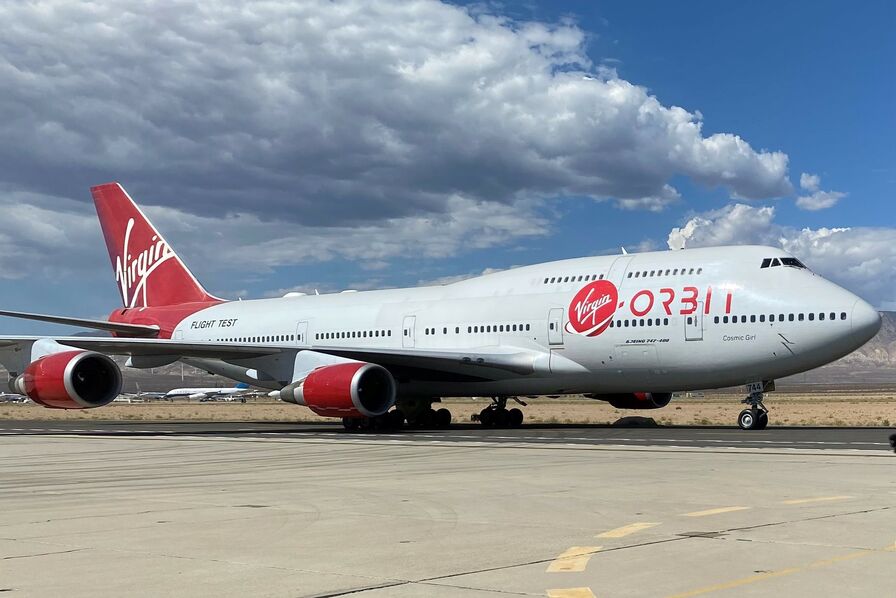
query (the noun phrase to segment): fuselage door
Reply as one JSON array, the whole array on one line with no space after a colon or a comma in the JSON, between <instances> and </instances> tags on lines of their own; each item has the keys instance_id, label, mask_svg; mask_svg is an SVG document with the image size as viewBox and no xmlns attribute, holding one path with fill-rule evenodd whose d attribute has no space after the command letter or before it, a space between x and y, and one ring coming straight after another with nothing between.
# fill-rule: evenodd
<instances>
[{"instance_id":1,"label":"fuselage door","mask_svg":"<svg viewBox=\"0 0 896 598\"><path fill-rule=\"evenodd\" d=\"M548 335L549 345L554 346L563 345L563 333L562 329L564 308L553 308L549 310L548 325Z\"/></svg>"},{"instance_id":2,"label":"fuselage door","mask_svg":"<svg viewBox=\"0 0 896 598\"><path fill-rule=\"evenodd\" d=\"M308 321L302 321L297 323L296 334L296 345L303 346L308 344L308 340L307 336L308 332Z\"/></svg>"},{"instance_id":3,"label":"fuselage door","mask_svg":"<svg viewBox=\"0 0 896 598\"><path fill-rule=\"evenodd\" d=\"M692 341L703 340L703 302L698 302L696 310L691 314L684 316L685 332L685 340Z\"/></svg>"},{"instance_id":4,"label":"fuselage door","mask_svg":"<svg viewBox=\"0 0 896 598\"><path fill-rule=\"evenodd\" d=\"M407 348L411 348L415 347L415 324L416 316L406 316L403 321L402 342L402 347Z\"/></svg>"}]
</instances>

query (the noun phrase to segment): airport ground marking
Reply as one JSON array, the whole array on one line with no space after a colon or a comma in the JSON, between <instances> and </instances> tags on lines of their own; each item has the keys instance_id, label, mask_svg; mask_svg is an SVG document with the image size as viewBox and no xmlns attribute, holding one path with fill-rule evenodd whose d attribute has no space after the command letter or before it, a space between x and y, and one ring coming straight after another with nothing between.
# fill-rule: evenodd
<instances>
[{"instance_id":1,"label":"airport ground marking","mask_svg":"<svg viewBox=\"0 0 896 598\"><path fill-rule=\"evenodd\" d=\"M835 501L844 500L854 498L851 496L842 495L840 496L814 497L813 498L795 499L782 501L782 504L789 505L795 505L815 503Z\"/></svg>"},{"instance_id":2,"label":"airport ground marking","mask_svg":"<svg viewBox=\"0 0 896 598\"><path fill-rule=\"evenodd\" d=\"M668 596L667 598L691 598L715 592L727 590L770 579L782 577L798 573L829 566L842 562L864 557L882 552L896 552L896 544L885 547L881 550L871 549L862 550L812 562L806 565L771 571L708 586L689 591Z\"/></svg>"},{"instance_id":3,"label":"airport ground marking","mask_svg":"<svg viewBox=\"0 0 896 598\"><path fill-rule=\"evenodd\" d=\"M654 522L637 522L629 525L604 532L596 535L597 538L620 538L660 525L660 523Z\"/></svg>"},{"instance_id":4,"label":"airport ground marking","mask_svg":"<svg viewBox=\"0 0 896 598\"><path fill-rule=\"evenodd\" d=\"M602 546L574 546L562 553L549 564L546 571L550 573L565 572L580 572L584 571L592 555L601 550Z\"/></svg>"},{"instance_id":5,"label":"airport ground marking","mask_svg":"<svg viewBox=\"0 0 896 598\"><path fill-rule=\"evenodd\" d=\"M552 589L548 589L546 593L548 598L596 598L590 587L580 587L578 588Z\"/></svg>"},{"instance_id":6,"label":"airport ground marking","mask_svg":"<svg viewBox=\"0 0 896 598\"><path fill-rule=\"evenodd\" d=\"M691 517L701 517L738 511L747 510L751 507L743 506L731 506L729 507L723 507L698 511L686 513L682 516Z\"/></svg>"}]
</instances>

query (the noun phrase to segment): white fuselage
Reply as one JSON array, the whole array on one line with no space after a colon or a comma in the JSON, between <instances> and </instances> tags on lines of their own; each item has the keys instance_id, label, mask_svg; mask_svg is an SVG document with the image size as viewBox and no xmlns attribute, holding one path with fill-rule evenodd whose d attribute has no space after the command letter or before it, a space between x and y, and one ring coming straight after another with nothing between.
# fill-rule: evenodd
<instances>
[{"instance_id":1,"label":"white fuselage","mask_svg":"<svg viewBox=\"0 0 896 598\"><path fill-rule=\"evenodd\" d=\"M850 353L871 338L881 326L878 313L864 300L804 268L777 264L762 267L763 261L792 257L778 248L746 246L697 249L572 259L517 268L442 286L359 292L222 303L189 316L176 327L174 339L252 344L279 344L292 347L410 349L431 351L518 350L539 353L533 373L515 374L507 370L496 379L484 380L476 377L417 375L411 370L398 374L399 394L438 396L560 394L570 393L665 392L722 387L778 378L815 368ZM222 362L217 372L237 379L276 388L290 382L294 365L274 356L233 363L251 372L242 377ZM609 280L619 290L615 310L607 301L576 295L596 280ZM578 332L588 327L580 319L612 312L612 325L590 336ZM202 367L217 369L207 359Z\"/></svg>"}]
</instances>

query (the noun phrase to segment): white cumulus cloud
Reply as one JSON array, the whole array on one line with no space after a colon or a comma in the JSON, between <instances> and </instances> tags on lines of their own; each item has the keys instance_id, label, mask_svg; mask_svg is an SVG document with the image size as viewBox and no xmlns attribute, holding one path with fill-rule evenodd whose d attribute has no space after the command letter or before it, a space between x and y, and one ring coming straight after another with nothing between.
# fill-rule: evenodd
<instances>
[{"instance_id":1,"label":"white cumulus cloud","mask_svg":"<svg viewBox=\"0 0 896 598\"><path fill-rule=\"evenodd\" d=\"M215 0L200 3L134 0L93 3L43 0L0 4L4 32L0 39L0 180L33 191L63 195L109 179L124 180L138 196L198 214L253 213L265 218L327 226L450 211L457 200L510 204L523 198L575 195L618 200L623 207L657 209L679 197L668 180L682 174L710 187L723 186L739 197L764 198L789 194L788 158L783 152L757 151L735 133L703 134L701 114L663 103L644 88L594 66L585 51L586 33L571 23L521 22L431 0L367 2L363 0L244 3Z\"/></svg>"},{"instance_id":2,"label":"white cumulus cloud","mask_svg":"<svg viewBox=\"0 0 896 598\"><path fill-rule=\"evenodd\" d=\"M824 191L820 189L820 185L821 181L818 175L806 173L801 173L800 180L800 187L809 195L801 195L797 197L796 202L797 206L805 210L815 211L833 207L841 199L847 195L846 193L834 191Z\"/></svg>"}]
</instances>

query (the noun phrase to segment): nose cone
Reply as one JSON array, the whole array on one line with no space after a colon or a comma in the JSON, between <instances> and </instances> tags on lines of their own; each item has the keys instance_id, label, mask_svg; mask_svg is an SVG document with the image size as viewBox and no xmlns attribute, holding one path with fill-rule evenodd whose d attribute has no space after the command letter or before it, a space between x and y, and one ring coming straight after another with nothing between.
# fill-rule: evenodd
<instances>
[{"instance_id":1,"label":"nose cone","mask_svg":"<svg viewBox=\"0 0 896 598\"><path fill-rule=\"evenodd\" d=\"M872 306L862 299L858 299L853 308L851 323L853 333L862 343L866 342L875 336L881 328L882 323L880 314Z\"/></svg>"}]
</instances>

